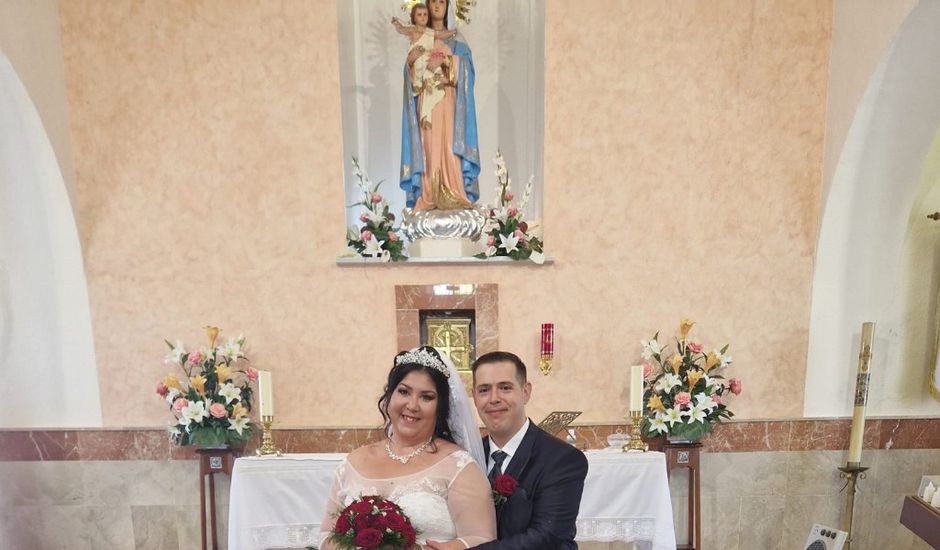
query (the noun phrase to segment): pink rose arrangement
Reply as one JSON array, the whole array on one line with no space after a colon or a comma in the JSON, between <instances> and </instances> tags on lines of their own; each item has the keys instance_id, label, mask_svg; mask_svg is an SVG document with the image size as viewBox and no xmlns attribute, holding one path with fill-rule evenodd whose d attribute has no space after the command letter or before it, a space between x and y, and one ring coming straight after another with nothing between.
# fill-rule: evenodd
<instances>
[{"instance_id":1,"label":"pink rose arrangement","mask_svg":"<svg viewBox=\"0 0 940 550\"><path fill-rule=\"evenodd\" d=\"M357 158L353 157L352 161L359 188L362 193L362 199L349 206L350 208L361 207L367 209L358 216L362 227L350 226L347 231L347 245L360 256L380 258L384 261L403 261L408 259L403 253L404 245L398 233L399 228L394 226L395 216L390 212L388 203L378 191L381 182L373 184L366 173L362 170Z\"/></svg>"},{"instance_id":2,"label":"pink rose arrangement","mask_svg":"<svg viewBox=\"0 0 940 550\"><path fill-rule=\"evenodd\" d=\"M178 366L182 375L170 374L157 384L155 392L167 402L175 420L169 430L171 441L179 445L216 446L235 443L249 439L255 428L249 417L253 393L251 383L258 379L258 370L243 366L247 361L244 352L245 338L241 336L218 344L219 328L207 326L208 346L193 350L187 351L181 341L174 343L164 340L171 351L163 358L165 363Z\"/></svg>"},{"instance_id":3,"label":"pink rose arrangement","mask_svg":"<svg viewBox=\"0 0 940 550\"><path fill-rule=\"evenodd\" d=\"M643 359L645 414L643 429L647 436L667 436L695 441L713 430L713 425L733 416L726 403L727 394L739 395L742 390L741 380L735 379L725 380L724 371L732 362L731 356L727 354L728 345L708 352L702 343L690 339L689 334L695 322L684 318L680 323L679 334L675 339L676 351L670 354L667 345L660 344L658 331L650 340L641 341Z\"/></svg>"},{"instance_id":4,"label":"pink rose arrangement","mask_svg":"<svg viewBox=\"0 0 940 550\"><path fill-rule=\"evenodd\" d=\"M514 195L511 189L511 179L501 152L495 157L498 200L495 206L487 208L487 218L483 228L483 233L486 237L486 249L475 256L481 259L504 256L517 260L531 259L537 263L543 262L543 242L529 232L529 225L524 219L523 213L532 192L533 180L529 180L519 206L513 205Z\"/></svg>"}]
</instances>

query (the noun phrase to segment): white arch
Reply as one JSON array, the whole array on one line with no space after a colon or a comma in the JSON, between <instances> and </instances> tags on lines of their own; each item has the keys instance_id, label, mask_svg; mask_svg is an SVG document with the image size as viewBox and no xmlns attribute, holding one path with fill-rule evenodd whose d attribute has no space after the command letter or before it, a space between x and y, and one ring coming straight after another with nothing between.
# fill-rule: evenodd
<instances>
[{"instance_id":1,"label":"white arch","mask_svg":"<svg viewBox=\"0 0 940 550\"><path fill-rule=\"evenodd\" d=\"M937 61L940 45L940 1L921 2L906 19L876 70L858 108L841 155L823 212L814 276L804 407L805 417L850 415L861 323L868 320L877 322L869 413L879 415L920 415L940 413L940 406L926 396L926 365L910 366L903 361L906 328L904 252L909 220L923 164L940 124L940 70Z\"/></svg>"},{"instance_id":2,"label":"white arch","mask_svg":"<svg viewBox=\"0 0 940 550\"><path fill-rule=\"evenodd\" d=\"M0 51L0 381L0 428L79 427L101 426L102 421L86 283L77 228L62 175L50 142L35 107L8 59Z\"/></svg>"}]
</instances>

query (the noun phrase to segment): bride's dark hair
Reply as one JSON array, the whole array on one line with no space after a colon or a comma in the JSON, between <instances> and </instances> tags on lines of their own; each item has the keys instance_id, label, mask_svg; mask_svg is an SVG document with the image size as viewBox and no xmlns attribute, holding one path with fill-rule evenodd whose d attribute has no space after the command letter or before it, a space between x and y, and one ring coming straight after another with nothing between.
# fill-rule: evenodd
<instances>
[{"instance_id":1,"label":"bride's dark hair","mask_svg":"<svg viewBox=\"0 0 940 550\"><path fill-rule=\"evenodd\" d=\"M433 437L456 443L448 419L450 415L450 390L447 379L444 374L436 369L413 362L405 362L398 365L398 358L409 352L403 351L397 354L389 373L384 392L377 404L379 410L383 417L385 433L388 434L391 426L391 419L388 412L389 403L393 393L404 378L411 372L420 371L426 373L434 383L437 394L437 405ZM424 346L418 349L427 351L440 360L440 356L435 348ZM436 446L432 440L432 451L436 453Z\"/></svg>"}]
</instances>

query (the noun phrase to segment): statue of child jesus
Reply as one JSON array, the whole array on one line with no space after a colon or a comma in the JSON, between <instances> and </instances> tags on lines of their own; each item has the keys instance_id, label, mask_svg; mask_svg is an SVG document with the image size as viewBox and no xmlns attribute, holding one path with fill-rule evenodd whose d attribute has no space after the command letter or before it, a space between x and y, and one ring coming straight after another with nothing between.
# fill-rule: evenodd
<instances>
[{"instance_id":1,"label":"statue of child jesus","mask_svg":"<svg viewBox=\"0 0 940 550\"><path fill-rule=\"evenodd\" d=\"M392 17L392 24L400 34L408 37L411 42L410 54L415 51L420 52L412 66L413 87L416 95L424 95L421 104L420 120L422 127L427 129L431 128L431 115L433 108L444 98L444 86L448 80L444 76L442 66L438 63L433 69L428 67L429 63L435 56L443 55L438 51L433 51L435 41L451 38L456 34L457 30L448 30L436 31L427 27L429 19L429 11L425 4L420 3L413 6L411 13L411 21L414 26L405 26L396 18Z\"/></svg>"}]
</instances>

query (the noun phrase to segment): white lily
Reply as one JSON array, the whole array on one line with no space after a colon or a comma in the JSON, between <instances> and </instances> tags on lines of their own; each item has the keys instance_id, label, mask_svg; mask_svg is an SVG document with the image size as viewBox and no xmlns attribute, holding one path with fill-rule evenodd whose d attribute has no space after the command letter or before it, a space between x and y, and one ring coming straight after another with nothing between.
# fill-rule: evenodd
<instances>
[{"instance_id":1,"label":"white lily","mask_svg":"<svg viewBox=\"0 0 940 550\"><path fill-rule=\"evenodd\" d=\"M673 427L676 422L683 424L682 414L678 408L669 408L663 415L663 421L669 424L670 427Z\"/></svg>"},{"instance_id":2,"label":"white lily","mask_svg":"<svg viewBox=\"0 0 940 550\"><path fill-rule=\"evenodd\" d=\"M668 428L661 413L657 411L657 414L650 420L650 424L649 428L651 432L660 433L658 434L668 433Z\"/></svg>"},{"instance_id":3,"label":"white lily","mask_svg":"<svg viewBox=\"0 0 940 550\"><path fill-rule=\"evenodd\" d=\"M706 375L704 377L706 389L721 387L720 380Z\"/></svg>"},{"instance_id":4,"label":"white lily","mask_svg":"<svg viewBox=\"0 0 940 550\"><path fill-rule=\"evenodd\" d=\"M511 234L507 236L499 234L500 243L499 247L505 249L507 253L518 250L517 247L519 240L515 235Z\"/></svg>"},{"instance_id":5,"label":"white lily","mask_svg":"<svg viewBox=\"0 0 940 550\"><path fill-rule=\"evenodd\" d=\"M712 351L720 361L718 368L725 367L731 364L733 360L731 356L722 354L718 349Z\"/></svg>"},{"instance_id":6,"label":"white lily","mask_svg":"<svg viewBox=\"0 0 940 550\"><path fill-rule=\"evenodd\" d=\"M167 364L176 363L180 363L182 359L182 356L186 354L183 344L180 340L177 340L170 352L164 357L164 363Z\"/></svg>"},{"instance_id":7,"label":"white lily","mask_svg":"<svg viewBox=\"0 0 940 550\"><path fill-rule=\"evenodd\" d=\"M376 257L380 257L383 251L382 246L385 241L377 241L373 235L369 240L364 242L365 249L362 253Z\"/></svg>"},{"instance_id":8,"label":"white lily","mask_svg":"<svg viewBox=\"0 0 940 550\"><path fill-rule=\"evenodd\" d=\"M504 224L508 221L508 207L500 207L495 209L494 210L494 215L493 217L501 223Z\"/></svg>"},{"instance_id":9,"label":"white lily","mask_svg":"<svg viewBox=\"0 0 940 550\"><path fill-rule=\"evenodd\" d=\"M703 393L699 393L695 395L696 407L701 407L706 413L711 412L711 410L717 407L717 403L712 399L711 395Z\"/></svg>"},{"instance_id":10,"label":"white lily","mask_svg":"<svg viewBox=\"0 0 940 550\"><path fill-rule=\"evenodd\" d=\"M490 246L485 250L485 254L487 257L491 257L497 254L498 249L494 246Z\"/></svg>"},{"instance_id":11,"label":"white lily","mask_svg":"<svg viewBox=\"0 0 940 550\"><path fill-rule=\"evenodd\" d=\"M690 423L693 421L704 423L707 412L700 402L696 404L690 408L686 414L690 417Z\"/></svg>"},{"instance_id":12,"label":"white lily","mask_svg":"<svg viewBox=\"0 0 940 550\"><path fill-rule=\"evenodd\" d=\"M230 339L219 348L221 354L231 361L236 361L241 357L245 357L241 349L241 345L243 341L243 337L239 336L239 338L234 340Z\"/></svg>"},{"instance_id":13,"label":"white lily","mask_svg":"<svg viewBox=\"0 0 940 550\"><path fill-rule=\"evenodd\" d=\"M240 400L241 396L240 393L240 389L235 387L232 383L224 383L218 391L218 394L226 399L226 405L230 404L236 400Z\"/></svg>"},{"instance_id":14,"label":"white lily","mask_svg":"<svg viewBox=\"0 0 940 550\"><path fill-rule=\"evenodd\" d=\"M233 419L231 418L228 419L229 425L228 430L234 430L240 436L250 420L247 416Z\"/></svg>"},{"instance_id":15,"label":"white lily","mask_svg":"<svg viewBox=\"0 0 940 550\"><path fill-rule=\"evenodd\" d=\"M654 391L658 393L667 392L673 388L682 384L680 378L676 375L672 373L666 373L658 380L654 386Z\"/></svg>"},{"instance_id":16,"label":"white lily","mask_svg":"<svg viewBox=\"0 0 940 550\"><path fill-rule=\"evenodd\" d=\"M530 256L529 259L535 263L539 265L544 264L545 259L544 254L539 252L533 251Z\"/></svg>"},{"instance_id":17,"label":"white lily","mask_svg":"<svg viewBox=\"0 0 940 550\"><path fill-rule=\"evenodd\" d=\"M647 341L641 339L641 344L643 348L641 355L646 360L652 359L656 355L661 354L662 350L661 344L655 339Z\"/></svg>"},{"instance_id":18,"label":"white lily","mask_svg":"<svg viewBox=\"0 0 940 550\"><path fill-rule=\"evenodd\" d=\"M191 401L182 411L182 415L180 419L180 424L186 426L188 430L191 423L199 423L210 415L206 409L205 402L200 400L201 401Z\"/></svg>"}]
</instances>

